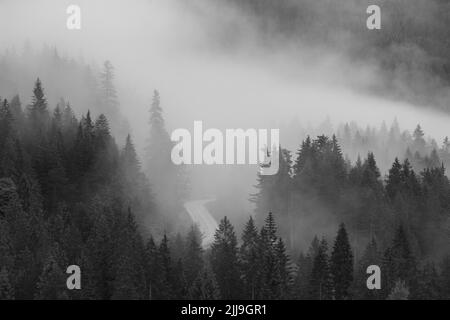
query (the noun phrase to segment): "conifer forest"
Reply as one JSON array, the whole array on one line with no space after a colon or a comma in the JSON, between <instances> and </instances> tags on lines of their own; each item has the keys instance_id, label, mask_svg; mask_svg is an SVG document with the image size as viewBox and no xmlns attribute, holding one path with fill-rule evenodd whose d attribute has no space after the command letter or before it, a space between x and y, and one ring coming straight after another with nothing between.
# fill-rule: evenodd
<instances>
[{"instance_id":1,"label":"conifer forest","mask_svg":"<svg viewBox=\"0 0 450 320\"><path fill-rule=\"evenodd\" d=\"M55 0L23 1L0 1L0 82L0 300L449 300L450 292L450 2L442 0L361 0L194 0L116 1L96 0L69 7ZM252 163L252 150L261 151L261 134L275 129L280 133L276 147L262 152L271 162ZM275 173L263 170L277 163Z\"/></svg>"}]
</instances>

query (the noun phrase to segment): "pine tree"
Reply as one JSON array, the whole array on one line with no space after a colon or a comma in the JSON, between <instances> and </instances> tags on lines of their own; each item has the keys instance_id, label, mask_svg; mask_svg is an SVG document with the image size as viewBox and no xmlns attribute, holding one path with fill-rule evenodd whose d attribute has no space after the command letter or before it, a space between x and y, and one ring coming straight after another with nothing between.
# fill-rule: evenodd
<instances>
[{"instance_id":1,"label":"pine tree","mask_svg":"<svg viewBox=\"0 0 450 320\"><path fill-rule=\"evenodd\" d=\"M316 256L314 260L313 266L310 277L309 284L309 299L318 300L323 300L332 299L333 295L332 288L332 281L330 273L329 264L327 250L328 252L328 246L326 240L322 239Z\"/></svg>"},{"instance_id":2,"label":"pine tree","mask_svg":"<svg viewBox=\"0 0 450 320\"><path fill-rule=\"evenodd\" d=\"M216 300L220 299L220 291L210 266L206 263L199 272L189 291L189 298L195 300Z\"/></svg>"},{"instance_id":3,"label":"pine tree","mask_svg":"<svg viewBox=\"0 0 450 320\"><path fill-rule=\"evenodd\" d=\"M163 292L166 288L163 287L163 280L161 277L162 270L162 266L160 262L158 249L152 237L150 237L147 243L146 250L146 273L148 296L150 300L165 298L165 292Z\"/></svg>"},{"instance_id":4,"label":"pine tree","mask_svg":"<svg viewBox=\"0 0 450 320\"><path fill-rule=\"evenodd\" d=\"M274 217L272 212L269 212L268 216L266 217L264 226L265 234L267 240L269 245L273 248L278 238L277 235L277 227L275 222Z\"/></svg>"},{"instance_id":5,"label":"pine tree","mask_svg":"<svg viewBox=\"0 0 450 320\"><path fill-rule=\"evenodd\" d=\"M118 234L116 248L116 259L114 262L115 266L112 299L142 299L145 294L145 278L144 271L145 259L142 257L144 250L142 246L142 240L137 232L137 227L130 209L128 209L128 213L125 218L119 219L120 230Z\"/></svg>"},{"instance_id":6,"label":"pine tree","mask_svg":"<svg viewBox=\"0 0 450 320\"><path fill-rule=\"evenodd\" d=\"M364 164L363 181L369 184L370 185L376 184L377 183L380 176L380 172L376 163L374 155L371 151L367 157L367 159Z\"/></svg>"},{"instance_id":7,"label":"pine tree","mask_svg":"<svg viewBox=\"0 0 450 320\"><path fill-rule=\"evenodd\" d=\"M416 262L414 257L412 254L406 234L403 227L399 226L396 231L392 244L385 252L383 260L382 275L383 273L382 282L382 290L387 295L394 287L395 283L399 280L404 281L410 290L414 290L416 287Z\"/></svg>"},{"instance_id":8,"label":"pine tree","mask_svg":"<svg viewBox=\"0 0 450 320\"><path fill-rule=\"evenodd\" d=\"M201 246L201 234L196 225L193 225L187 235L186 244L186 248L184 254L183 264L186 277L187 287L190 287L193 283L202 269L203 267L203 250Z\"/></svg>"},{"instance_id":9,"label":"pine tree","mask_svg":"<svg viewBox=\"0 0 450 320\"><path fill-rule=\"evenodd\" d=\"M330 264L330 272L331 272L334 289L334 295L337 300L347 299L351 298L350 289L353 279L353 255L346 230L344 224L341 224L335 241L331 255Z\"/></svg>"},{"instance_id":10,"label":"pine tree","mask_svg":"<svg viewBox=\"0 0 450 320\"><path fill-rule=\"evenodd\" d=\"M10 104L10 109L12 117L14 120L14 124L13 124L16 131L23 132L25 124L24 125L25 117L25 116L22 109L22 105L20 99L18 95L16 95L11 99Z\"/></svg>"},{"instance_id":11,"label":"pine tree","mask_svg":"<svg viewBox=\"0 0 450 320\"><path fill-rule=\"evenodd\" d=\"M128 135L126 141L125 146L122 152L121 162L123 167L126 172L125 173L126 176L132 178L134 181L138 175L140 171L140 163L133 143L130 135Z\"/></svg>"},{"instance_id":12,"label":"pine tree","mask_svg":"<svg viewBox=\"0 0 450 320\"><path fill-rule=\"evenodd\" d=\"M419 123L413 133L414 143L414 150L420 153L422 153L425 151L425 147L426 143L423 137L424 137L424 133Z\"/></svg>"},{"instance_id":13,"label":"pine tree","mask_svg":"<svg viewBox=\"0 0 450 320\"><path fill-rule=\"evenodd\" d=\"M103 69L100 74L101 94L102 102L104 109L103 111L112 119L117 122L119 110L119 104L116 89L114 85L114 67L110 61L105 61L103 65Z\"/></svg>"},{"instance_id":14,"label":"pine tree","mask_svg":"<svg viewBox=\"0 0 450 320\"><path fill-rule=\"evenodd\" d=\"M150 110L150 119L149 121L150 129L146 147L146 162L144 165L145 172L152 184L155 195L155 199L162 211L168 213L164 216L172 215L168 218L174 219L177 218L173 214L181 211L183 201L186 194L186 186L187 182L183 167L174 165L171 159L171 152L173 144L166 129L162 111L159 92L155 90L154 93Z\"/></svg>"},{"instance_id":15,"label":"pine tree","mask_svg":"<svg viewBox=\"0 0 450 320\"><path fill-rule=\"evenodd\" d=\"M259 249L259 240L258 231L252 217L250 217L244 228L242 236L242 243L239 252L239 257L240 267L242 274L245 298L254 300L259 294L260 285L262 274L261 265L261 259Z\"/></svg>"},{"instance_id":16,"label":"pine tree","mask_svg":"<svg viewBox=\"0 0 450 320\"><path fill-rule=\"evenodd\" d=\"M149 176L154 183L157 183L161 180L159 175L166 173L167 175L167 169L171 166L170 155L172 144L169 135L166 130L164 119L162 113L162 109L160 105L160 97L159 92L155 90L154 93L152 103L150 110L150 133L147 146L147 153L146 160L147 158L146 170Z\"/></svg>"},{"instance_id":17,"label":"pine tree","mask_svg":"<svg viewBox=\"0 0 450 320\"><path fill-rule=\"evenodd\" d=\"M112 234L113 226L110 218L111 212L109 208L102 207L104 205L98 198L92 205L92 210L95 216L91 231L86 242L85 253L85 262L87 262L89 270L89 282L83 281L92 289L90 293L92 299L110 299L113 290L112 285L114 278L114 267L113 269L115 254L114 243Z\"/></svg>"},{"instance_id":18,"label":"pine tree","mask_svg":"<svg viewBox=\"0 0 450 320\"><path fill-rule=\"evenodd\" d=\"M161 276L162 280L161 297L163 299L170 299L174 298L175 294L174 290L175 288L173 278L174 280L174 267L171 259L171 255L169 245L169 241L165 233L161 241L158 252L159 257L159 261L161 268Z\"/></svg>"},{"instance_id":19,"label":"pine tree","mask_svg":"<svg viewBox=\"0 0 450 320\"><path fill-rule=\"evenodd\" d=\"M217 281L220 291L221 298L226 299L237 299L241 297L241 283L239 274L238 255L237 241L233 226L230 223L228 219L225 216L221 221L217 230L214 236L214 241L211 247L211 265Z\"/></svg>"},{"instance_id":20,"label":"pine tree","mask_svg":"<svg viewBox=\"0 0 450 320\"><path fill-rule=\"evenodd\" d=\"M393 200L399 191L401 186L402 180L402 167L397 157L395 160L393 164L391 169L389 170L388 177L386 183L386 190L387 194L391 200Z\"/></svg>"},{"instance_id":21,"label":"pine tree","mask_svg":"<svg viewBox=\"0 0 450 320\"><path fill-rule=\"evenodd\" d=\"M443 141L442 150L443 152L448 154L449 152L450 154L450 140L448 136L446 136Z\"/></svg>"},{"instance_id":22,"label":"pine tree","mask_svg":"<svg viewBox=\"0 0 450 320\"><path fill-rule=\"evenodd\" d=\"M316 256L319 251L320 243L319 239L315 236L311 243L306 255L302 253L300 255L297 262L297 273L294 286L295 288L295 297L302 300L305 300L309 298L309 284L314 262Z\"/></svg>"},{"instance_id":23,"label":"pine tree","mask_svg":"<svg viewBox=\"0 0 450 320\"><path fill-rule=\"evenodd\" d=\"M370 237L379 236L386 230L386 225L389 225L389 218L386 212L387 212L384 188L380 179L380 173L373 153L369 153L361 168L360 182L354 185L355 191L358 195L360 202L354 221L356 225L355 231L364 236L364 235L368 234Z\"/></svg>"},{"instance_id":24,"label":"pine tree","mask_svg":"<svg viewBox=\"0 0 450 320\"><path fill-rule=\"evenodd\" d=\"M280 147L279 150L279 169L277 173L273 175L262 175L259 171L257 175L257 186L256 184L257 193L251 195L250 201L255 202L255 207L256 219L262 223L267 212L276 212L277 218L284 222L285 222L279 232L284 236L289 239L289 243L292 244L294 240L294 236L293 231L290 227L292 216L289 210L291 203L292 180L291 175L291 155L289 151Z\"/></svg>"},{"instance_id":25,"label":"pine tree","mask_svg":"<svg viewBox=\"0 0 450 320\"><path fill-rule=\"evenodd\" d=\"M306 136L308 137L303 141L301 146L299 150L297 152L297 157L293 166L294 172L294 180L296 183L300 183L300 178L303 172L304 168L308 166L309 162L312 161L313 151L312 144L310 136Z\"/></svg>"},{"instance_id":26,"label":"pine tree","mask_svg":"<svg viewBox=\"0 0 450 320\"><path fill-rule=\"evenodd\" d=\"M285 246L283 241L280 237L276 244L275 252L276 258L276 272L279 284L277 290L277 299L288 299L291 295L291 288L292 284L291 271L289 266L290 260L288 255L287 255Z\"/></svg>"},{"instance_id":27,"label":"pine tree","mask_svg":"<svg viewBox=\"0 0 450 320\"><path fill-rule=\"evenodd\" d=\"M28 115L32 132L32 135L37 135L38 138L42 137L49 123L49 114L47 106L47 101L45 97L44 91L40 79L38 78L35 83L33 91L32 103L28 108Z\"/></svg>"},{"instance_id":28,"label":"pine tree","mask_svg":"<svg viewBox=\"0 0 450 320\"><path fill-rule=\"evenodd\" d=\"M96 120L93 129L93 134L96 140L96 147L99 148L105 148L108 143L109 143L111 138L110 133L110 128L108 120L104 114L100 114L98 118Z\"/></svg>"}]
</instances>

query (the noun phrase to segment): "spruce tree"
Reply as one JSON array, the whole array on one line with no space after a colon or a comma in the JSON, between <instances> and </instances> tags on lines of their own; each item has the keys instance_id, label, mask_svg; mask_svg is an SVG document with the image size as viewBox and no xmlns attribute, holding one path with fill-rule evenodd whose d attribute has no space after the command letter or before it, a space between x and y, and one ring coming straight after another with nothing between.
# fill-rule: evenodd
<instances>
[{"instance_id":1,"label":"spruce tree","mask_svg":"<svg viewBox=\"0 0 450 320\"><path fill-rule=\"evenodd\" d=\"M393 164L391 169L389 170L388 177L386 183L386 190L387 194L392 201L400 190L401 185L402 181L402 172L401 174L402 167L397 157L395 160Z\"/></svg>"},{"instance_id":2,"label":"spruce tree","mask_svg":"<svg viewBox=\"0 0 450 320\"><path fill-rule=\"evenodd\" d=\"M190 288L189 293L189 299L198 300L216 300L220 299L220 293L219 288L216 281L213 273L209 264L205 264L201 270L199 271L195 280Z\"/></svg>"},{"instance_id":3,"label":"spruce tree","mask_svg":"<svg viewBox=\"0 0 450 320\"><path fill-rule=\"evenodd\" d=\"M309 282L309 294L308 298L315 300L323 300L332 299L333 295L332 289L332 282L329 265L328 250L328 246L326 240L322 239L316 256L314 260Z\"/></svg>"},{"instance_id":4,"label":"spruce tree","mask_svg":"<svg viewBox=\"0 0 450 320\"><path fill-rule=\"evenodd\" d=\"M201 246L201 234L196 225L192 226L187 235L186 243L186 247L183 260L184 269L187 285L189 287L193 284L199 273L203 267L203 250Z\"/></svg>"},{"instance_id":5,"label":"spruce tree","mask_svg":"<svg viewBox=\"0 0 450 320\"><path fill-rule=\"evenodd\" d=\"M386 249L383 260L382 275L383 273L382 282L382 289L385 295L389 294L399 280L404 282L413 295L415 293L416 285L416 276L417 272L416 261L411 251L408 239L403 227L400 225L397 229L391 246Z\"/></svg>"},{"instance_id":6,"label":"spruce tree","mask_svg":"<svg viewBox=\"0 0 450 320\"><path fill-rule=\"evenodd\" d=\"M46 129L49 122L49 114L47 106L47 102L41 82L39 78L38 78L35 83L33 91L32 101L28 108L29 114L28 114L31 124L31 128L33 133L42 136Z\"/></svg>"},{"instance_id":7,"label":"spruce tree","mask_svg":"<svg viewBox=\"0 0 450 320\"><path fill-rule=\"evenodd\" d=\"M117 92L114 83L115 74L113 64L109 61L105 61L103 65L103 69L100 74L100 102L101 112L105 114L111 122L112 128L116 134L116 138L120 139L124 139L127 133L130 131L128 122L122 117L120 110L120 105Z\"/></svg>"},{"instance_id":8,"label":"spruce tree","mask_svg":"<svg viewBox=\"0 0 450 320\"><path fill-rule=\"evenodd\" d=\"M336 300L342 300L351 298L350 289L353 279L353 254L350 245L347 232L343 223L341 224L332 250L330 262L330 272L331 272L334 289L334 295Z\"/></svg>"},{"instance_id":9,"label":"spruce tree","mask_svg":"<svg viewBox=\"0 0 450 320\"><path fill-rule=\"evenodd\" d=\"M242 236L242 243L239 250L239 255L240 269L242 273L244 292L244 298L254 300L259 294L262 273L261 266L261 258L259 250L259 237L257 228L252 217L250 217L244 228Z\"/></svg>"},{"instance_id":10,"label":"spruce tree","mask_svg":"<svg viewBox=\"0 0 450 320\"><path fill-rule=\"evenodd\" d=\"M161 273L160 276L162 280L160 289L161 299L171 299L175 298L174 268L171 257L168 238L165 233L161 241L158 252Z\"/></svg>"},{"instance_id":11,"label":"spruce tree","mask_svg":"<svg viewBox=\"0 0 450 320\"><path fill-rule=\"evenodd\" d=\"M289 266L290 262L289 256L287 255L285 245L282 239L280 237L276 244L275 252L276 260L276 269L277 279L279 283L276 291L276 295L277 299L286 299L290 298L291 294L291 288L292 284L291 280L291 271Z\"/></svg>"},{"instance_id":12,"label":"spruce tree","mask_svg":"<svg viewBox=\"0 0 450 320\"><path fill-rule=\"evenodd\" d=\"M147 285L148 297L150 300L161 299L167 297L166 291L168 286L164 286L165 283L161 276L162 272L162 263L161 265L158 249L152 237L150 237L147 243L146 250L146 273Z\"/></svg>"},{"instance_id":13,"label":"spruce tree","mask_svg":"<svg viewBox=\"0 0 450 320\"><path fill-rule=\"evenodd\" d=\"M300 253L297 263L297 273L294 285L294 291L295 297L299 299L304 300L309 298L309 285L311 273L313 268L313 264L320 247L320 242L316 235L312 241L308 250L306 254Z\"/></svg>"},{"instance_id":14,"label":"spruce tree","mask_svg":"<svg viewBox=\"0 0 450 320\"><path fill-rule=\"evenodd\" d=\"M211 266L216 278L220 292L221 298L226 299L239 299L241 296L241 282L239 274L238 254L237 241L233 226L225 216L220 222L219 226L214 236L214 241L211 246Z\"/></svg>"},{"instance_id":15,"label":"spruce tree","mask_svg":"<svg viewBox=\"0 0 450 320\"><path fill-rule=\"evenodd\" d=\"M150 110L149 126L150 126L149 134L146 145L146 154L144 166L145 172L152 184L155 195L155 199L159 207L169 219L167 221L176 220L178 212L182 211L182 205L186 195L187 179L183 166L176 166L171 159L171 153L173 145L165 125L159 92L155 90L154 93Z\"/></svg>"}]
</instances>

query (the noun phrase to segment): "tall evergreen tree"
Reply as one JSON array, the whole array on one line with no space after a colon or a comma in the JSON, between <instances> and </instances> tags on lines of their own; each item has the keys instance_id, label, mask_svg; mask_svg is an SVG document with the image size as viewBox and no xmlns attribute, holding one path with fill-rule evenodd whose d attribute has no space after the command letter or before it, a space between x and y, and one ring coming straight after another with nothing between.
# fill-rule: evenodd
<instances>
[{"instance_id":1,"label":"tall evergreen tree","mask_svg":"<svg viewBox=\"0 0 450 320\"><path fill-rule=\"evenodd\" d=\"M350 289L353 279L353 254L350 245L347 232L343 223L341 224L332 250L330 262L330 272L331 272L334 289L334 295L337 300L347 299L351 298Z\"/></svg>"},{"instance_id":2,"label":"tall evergreen tree","mask_svg":"<svg viewBox=\"0 0 450 320\"><path fill-rule=\"evenodd\" d=\"M220 291L210 266L206 263L199 272L189 291L189 295L190 299L197 300L215 300L220 299Z\"/></svg>"},{"instance_id":3,"label":"tall evergreen tree","mask_svg":"<svg viewBox=\"0 0 450 320\"><path fill-rule=\"evenodd\" d=\"M309 284L314 262L320 246L320 242L316 235L311 243L309 248L306 254L300 254L297 263L297 273L294 285L294 293L296 298L303 300L309 299Z\"/></svg>"},{"instance_id":4,"label":"tall evergreen tree","mask_svg":"<svg viewBox=\"0 0 450 320\"><path fill-rule=\"evenodd\" d=\"M49 124L49 114L47 106L47 102L41 82L39 78L38 78L35 83L33 91L32 101L28 108L28 114L33 134L38 134L40 137L46 129Z\"/></svg>"},{"instance_id":5,"label":"tall evergreen tree","mask_svg":"<svg viewBox=\"0 0 450 320\"><path fill-rule=\"evenodd\" d=\"M216 276L216 278L220 291L221 298L226 299L239 299L241 296L241 283L239 273L238 254L237 241L233 226L225 216L221 221L217 230L214 236L214 241L211 247L211 263L212 269Z\"/></svg>"},{"instance_id":6,"label":"tall evergreen tree","mask_svg":"<svg viewBox=\"0 0 450 320\"><path fill-rule=\"evenodd\" d=\"M397 281L404 281L413 295L416 287L416 279L417 271L415 259L411 251L407 236L402 226L398 226L397 230L391 246L385 251L382 270L383 275L382 280L382 289L385 295L389 294L394 287Z\"/></svg>"},{"instance_id":7,"label":"tall evergreen tree","mask_svg":"<svg viewBox=\"0 0 450 320\"><path fill-rule=\"evenodd\" d=\"M315 257L309 283L309 299L319 300L323 300L332 299L333 295L332 281L330 271L329 265L328 250L328 246L326 240L322 238L316 257Z\"/></svg>"},{"instance_id":8,"label":"tall evergreen tree","mask_svg":"<svg viewBox=\"0 0 450 320\"><path fill-rule=\"evenodd\" d=\"M160 244L158 253L159 257L159 261L161 268L161 275L162 280L161 297L163 299L171 299L175 297L175 293L174 291L175 287L174 278L174 268L172 260L169 246L169 242L168 238L165 233L163 237Z\"/></svg>"},{"instance_id":9,"label":"tall evergreen tree","mask_svg":"<svg viewBox=\"0 0 450 320\"><path fill-rule=\"evenodd\" d=\"M239 259L244 289L245 298L254 300L258 296L261 283L262 272L261 267L261 258L259 248L259 237L258 232L253 219L250 215L250 217L244 228L242 236L242 243L239 250Z\"/></svg>"},{"instance_id":10,"label":"tall evergreen tree","mask_svg":"<svg viewBox=\"0 0 450 320\"><path fill-rule=\"evenodd\" d=\"M145 172L152 184L155 195L155 199L159 207L164 212L168 222L174 222L179 214L182 210L182 205L186 195L186 191L187 181L183 166L178 166L174 165L171 159L171 152L173 145L166 128L162 110L159 92L155 90L154 93L150 110L150 117L149 122L150 128L146 148L146 163L144 163Z\"/></svg>"},{"instance_id":11,"label":"tall evergreen tree","mask_svg":"<svg viewBox=\"0 0 450 320\"><path fill-rule=\"evenodd\" d=\"M186 244L186 248L184 254L183 261L184 269L186 277L187 286L190 287L193 283L202 269L204 264L203 259L203 250L201 246L201 234L196 225L192 226L187 235Z\"/></svg>"}]
</instances>

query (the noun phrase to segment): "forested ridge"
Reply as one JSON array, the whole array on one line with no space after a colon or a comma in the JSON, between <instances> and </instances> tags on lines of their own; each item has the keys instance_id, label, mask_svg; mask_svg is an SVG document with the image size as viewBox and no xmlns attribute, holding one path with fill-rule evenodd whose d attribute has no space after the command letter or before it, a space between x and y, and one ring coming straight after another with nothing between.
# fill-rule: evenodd
<instances>
[{"instance_id":1,"label":"forested ridge","mask_svg":"<svg viewBox=\"0 0 450 320\"><path fill-rule=\"evenodd\" d=\"M416 173L407 159L394 161L387 175L382 177L373 153L353 164L345 158L336 137L305 138L295 156L283 148L280 154L280 171L275 176L258 176L256 193L250 197L256 206L256 219L250 217L240 237L226 217L221 220L210 249L202 248L201 234L194 225L186 230L167 232L167 209L177 210L177 200L168 208L158 207L153 190L154 180L165 178L160 172L148 180L137 157L132 138L128 135L123 148L118 148L110 132L107 118L101 114L95 117L88 112L78 120L69 104L59 104L51 111L40 79L35 82L31 103L24 106L18 96L1 101L0 119L0 298L7 299L381 299L391 298L428 299L450 298L450 258L448 254L450 199L450 184L442 163L435 163ZM308 240L312 245L301 253L302 224L308 217L323 215L330 218L333 235L317 233ZM159 94L155 92L150 112L153 136L160 135L159 142L166 139ZM80 265L82 272L82 290L66 289L66 267L72 264ZM380 265L382 272L382 290L368 290L366 268L371 264ZM176 182L183 171L172 171L167 188L178 186L181 194L184 184ZM169 171L174 169L154 156L148 165ZM149 143L157 150L156 141Z\"/></svg>"}]
</instances>

